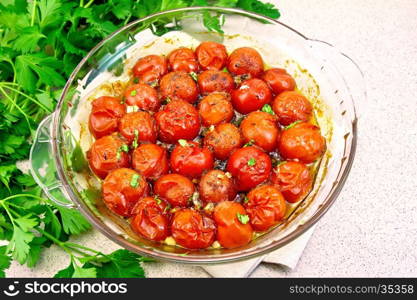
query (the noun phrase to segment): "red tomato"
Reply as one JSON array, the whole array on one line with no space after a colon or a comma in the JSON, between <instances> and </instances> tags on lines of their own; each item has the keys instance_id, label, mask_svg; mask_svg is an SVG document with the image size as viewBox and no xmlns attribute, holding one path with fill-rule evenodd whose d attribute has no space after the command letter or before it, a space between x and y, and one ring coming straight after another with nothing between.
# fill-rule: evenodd
<instances>
[{"instance_id":1,"label":"red tomato","mask_svg":"<svg viewBox=\"0 0 417 300\"><path fill-rule=\"evenodd\" d=\"M243 246L247 244L252 240L253 230L249 222L243 222L239 220L240 217L242 221L247 221L243 218L247 216L246 212L243 206L236 202L224 201L217 204L214 211L214 219L217 225L217 240L223 247L228 249Z\"/></svg>"},{"instance_id":2,"label":"red tomato","mask_svg":"<svg viewBox=\"0 0 417 300\"><path fill-rule=\"evenodd\" d=\"M265 231L275 225L284 218L286 210L286 205L285 200L278 188L270 185L262 185L264 186L259 186L251 190L247 195L248 201L244 206L249 216L252 227L255 231Z\"/></svg>"},{"instance_id":3,"label":"red tomato","mask_svg":"<svg viewBox=\"0 0 417 300\"><path fill-rule=\"evenodd\" d=\"M120 120L119 127L120 134L124 136L128 142L136 141L136 143L141 142L146 142L155 143L157 138L157 126L154 118L147 112L141 111L137 112L128 113Z\"/></svg>"},{"instance_id":4,"label":"red tomato","mask_svg":"<svg viewBox=\"0 0 417 300\"><path fill-rule=\"evenodd\" d=\"M141 110L157 111L160 106L160 100L158 96L157 91L152 87L146 84L135 84L128 87L125 92L124 96L126 105L131 106L137 106Z\"/></svg>"},{"instance_id":5,"label":"red tomato","mask_svg":"<svg viewBox=\"0 0 417 300\"><path fill-rule=\"evenodd\" d=\"M118 123L120 119L125 113L125 106L121 103L119 99L114 97L103 96L96 99L92 102L92 110L89 119L89 129L96 139L110 134L118 130L117 129Z\"/></svg>"},{"instance_id":6,"label":"red tomato","mask_svg":"<svg viewBox=\"0 0 417 300\"><path fill-rule=\"evenodd\" d=\"M203 175L200 181L199 186L199 191L201 200L205 202L210 202L217 203L223 201L233 200L236 196L236 192L233 181L231 177L230 173L226 173L220 170L211 170L204 175Z\"/></svg>"},{"instance_id":7,"label":"red tomato","mask_svg":"<svg viewBox=\"0 0 417 300\"><path fill-rule=\"evenodd\" d=\"M197 99L198 95L198 90L197 85L193 78L187 73L182 71L178 71L169 73L162 77L160 84L161 97L166 98L173 100L182 100L186 101L190 103L194 103Z\"/></svg>"},{"instance_id":8,"label":"red tomato","mask_svg":"<svg viewBox=\"0 0 417 300\"><path fill-rule=\"evenodd\" d=\"M307 164L313 162L323 155L326 149L326 141L320 132L320 128L310 123L300 123L286 130L283 130L279 142L278 149L281 156L286 159L297 159L302 162Z\"/></svg>"},{"instance_id":9,"label":"red tomato","mask_svg":"<svg viewBox=\"0 0 417 300\"><path fill-rule=\"evenodd\" d=\"M221 71L213 70L208 70L203 72L198 75L198 83L200 90L201 94L208 94L214 92L223 92L230 93L233 89L235 84L233 78L229 73Z\"/></svg>"},{"instance_id":10,"label":"red tomato","mask_svg":"<svg viewBox=\"0 0 417 300\"><path fill-rule=\"evenodd\" d=\"M249 113L246 117L241 123L240 128L244 139L244 143L252 142L267 152L275 151L277 146L277 141L279 137L279 129L277 125L277 119L275 116L268 113L259 111Z\"/></svg>"},{"instance_id":11,"label":"red tomato","mask_svg":"<svg viewBox=\"0 0 417 300\"><path fill-rule=\"evenodd\" d=\"M142 236L150 240L155 241L161 241L169 236L169 220L167 215L165 211L167 206L163 201L157 198L146 197L139 200L133 211L134 214L131 220L131 227L133 231Z\"/></svg>"},{"instance_id":12,"label":"red tomato","mask_svg":"<svg viewBox=\"0 0 417 300\"><path fill-rule=\"evenodd\" d=\"M170 161L172 170L176 173L192 178L197 178L201 176L204 171L212 169L214 164L214 160L212 152L207 147L201 148L197 142L186 141L184 140L180 140L181 144L176 145L174 149L171 153Z\"/></svg>"},{"instance_id":13,"label":"red tomato","mask_svg":"<svg viewBox=\"0 0 417 300\"><path fill-rule=\"evenodd\" d=\"M247 114L253 111L259 110L266 104L270 103L272 98L271 92L266 83L260 79L253 78L244 81L238 89L232 91L231 95L234 108L239 112L243 114Z\"/></svg>"},{"instance_id":14,"label":"red tomato","mask_svg":"<svg viewBox=\"0 0 417 300\"><path fill-rule=\"evenodd\" d=\"M235 179L236 186L239 191L247 191L268 179L269 178L272 166L270 157L260 149L252 146L248 146L237 150L231 155L227 163L227 170L232 174Z\"/></svg>"},{"instance_id":15,"label":"red tomato","mask_svg":"<svg viewBox=\"0 0 417 300\"><path fill-rule=\"evenodd\" d=\"M141 83L151 83L157 81L164 75L167 73L167 62L165 57L156 55L149 55L139 59L135 65L132 70L134 77L138 78Z\"/></svg>"},{"instance_id":16,"label":"red tomato","mask_svg":"<svg viewBox=\"0 0 417 300\"><path fill-rule=\"evenodd\" d=\"M252 48L247 47L243 47L235 50L230 54L228 61L228 70L232 73L236 75L250 74L253 77L258 77L262 74L263 70L263 61L261 56L258 51Z\"/></svg>"},{"instance_id":17,"label":"red tomato","mask_svg":"<svg viewBox=\"0 0 417 300\"><path fill-rule=\"evenodd\" d=\"M230 97L226 94L222 93L213 93L204 97L201 101L198 106L203 125L206 126L215 125L228 122L233 118L234 114L234 110L232 105L230 101Z\"/></svg>"},{"instance_id":18,"label":"red tomato","mask_svg":"<svg viewBox=\"0 0 417 300\"><path fill-rule=\"evenodd\" d=\"M115 169L124 167L128 167L130 162L130 158L128 152L129 148L125 141L120 138L117 134L107 136L103 137L95 141L92 145L90 149L87 153L87 157L89 162L90 167L95 174L99 177L103 179L106 177L109 172Z\"/></svg>"},{"instance_id":19,"label":"red tomato","mask_svg":"<svg viewBox=\"0 0 417 300\"><path fill-rule=\"evenodd\" d=\"M170 143L176 143L178 139L192 140L199 134L200 128L200 121L198 111L190 103L180 100L176 100L169 103L160 111L154 115L159 128L159 137L163 142Z\"/></svg>"},{"instance_id":20,"label":"red tomato","mask_svg":"<svg viewBox=\"0 0 417 300\"><path fill-rule=\"evenodd\" d=\"M188 73L190 72L194 72L198 71L198 67L199 67L196 57L194 53L191 49L187 48L178 48L170 53L168 57L169 64L170 68L170 70L175 71L183 71Z\"/></svg>"},{"instance_id":21,"label":"red tomato","mask_svg":"<svg viewBox=\"0 0 417 300\"><path fill-rule=\"evenodd\" d=\"M242 143L242 138L239 129L234 125L230 123L226 123L217 125L213 130L207 132L204 139L204 145L212 150L216 158L222 160L227 160L230 156L233 151L241 147Z\"/></svg>"},{"instance_id":22,"label":"red tomato","mask_svg":"<svg viewBox=\"0 0 417 300\"><path fill-rule=\"evenodd\" d=\"M162 175L169 173L169 163L167 155L167 151L163 148L155 144L142 144L133 151L132 158L132 165L134 169L138 171L142 174L147 178L154 180L158 179Z\"/></svg>"},{"instance_id":23,"label":"red tomato","mask_svg":"<svg viewBox=\"0 0 417 300\"><path fill-rule=\"evenodd\" d=\"M186 248L193 249L201 249L209 247L214 242L216 234L216 227L214 222L211 218L191 209L181 209L174 214L171 227L173 237L178 244Z\"/></svg>"},{"instance_id":24,"label":"red tomato","mask_svg":"<svg viewBox=\"0 0 417 300\"><path fill-rule=\"evenodd\" d=\"M296 85L295 81L293 77L287 73L285 69L274 68L265 71L262 76L262 79L266 82L267 82L269 86L275 94L279 94L286 91L293 91Z\"/></svg>"},{"instance_id":25,"label":"red tomato","mask_svg":"<svg viewBox=\"0 0 417 300\"><path fill-rule=\"evenodd\" d=\"M303 199L310 191L312 187L313 179L308 168L305 164L298 162L284 162L276 167L276 169L272 172L271 181L279 188L285 199L287 201L291 203L295 203Z\"/></svg>"},{"instance_id":26,"label":"red tomato","mask_svg":"<svg viewBox=\"0 0 417 300\"><path fill-rule=\"evenodd\" d=\"M126 168L122 168L111 171L103 181L102 192L103 201L110 210L119 215L126 217L131 217L133 209L139 199L147 195L148 189L147 183L144 177L136 171Z\"/></svg>"},{"instance_id":27,"label":"red tomato","mask_svg":"<svg viewBox=\"0 0 417 300\"><path fill-rule=\"evenodd\" d=\"M313 108L311 104L306 97L301 94L297 92L291 91L280 93L274 100L273 103L273 109L278 118L280 125L286 126L296 121L307 121L311 118L312 114Z\"/></svg>"},{"instance_id":28,"label":"red tomato","mask_svg":"<svg viewBox=\"0 0 417 300\"><path fill-rule=\"evenodd\" d=\"M173 207L178 206L183 207L187 206L190 198L193 194L195 190L194 186L190 179L186 177L179 174L168 174L160 177L154 184L154 193L158 195L162 199L167 200Z\"/></svg>"},{"instance_id":29,"label":"red tomato","mask_svg":"<svg viewBox=\"0 0 417 300\"><path fill-rule=\"evenodd\" d=\"M227 54L225 46L215 42L207 41L201 43L197 48L195 52L199 63L203 70L221 70L225 66L227 59Z\"/></svg>"}]
</instances>

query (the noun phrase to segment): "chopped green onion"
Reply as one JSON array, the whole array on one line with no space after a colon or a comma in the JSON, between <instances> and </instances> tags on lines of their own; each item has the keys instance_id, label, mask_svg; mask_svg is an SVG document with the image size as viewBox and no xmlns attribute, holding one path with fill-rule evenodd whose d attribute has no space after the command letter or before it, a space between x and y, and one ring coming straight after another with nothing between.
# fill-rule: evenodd
<instances>
[{"instance_id":1,"label":"chopped green onion","mask_svg":"<svg viewBox=\"0 0 417 300\"><path fill-rule=\"evenodd\" d=\"M162 202L161 199L158 198L158 196L155 196L154 199L159 206Z\"/></svg>"},{"instance_id":2,"label":"chopped green onion","mask_svg":"<svg viewBox=\"0 0 417 300\"><path fill-rule=\"evenodd\" d=\"M138 146L138 138L139 132L136 128L134 131L134 139L132 143L132 146L135 150Z\"/></svg>"},{"instance_id":3,"label":"chopped green onion","mask_svg":"<svg viewBox=\"0 0 417 300\"><path fill-rule=\"evenodd\" d=\"M139 110L138 106L134 105L135 106L127 106L126 110L128 114L129 113L134 112L140 111Z\"/></svg>"},{"instance_id":4,"label":"chopped green onion","mask_svg":"<svg viewBox=\"0 0 417 300\"><path fill-rule=\"evenodd\" d=\"M248 215L244 214L237 213L237 217L240 222L240 223L245 224L247 224L249 221L250 220Z\"/></svg>"},{"instance_id":5,"label":"chopped green onion","mask_svg":"<svg viewBox=\"0 0 417 300\"><path fill-rule=\"evenodd\" d=\"M194 79L192 80L197 81L198 79L198 77L196 73L194 72L190 72L189 75Z\"/></svg>"},{"instance_id":6,"label":"chopped green onion","mask_svg":"<svg viewBox=\"0 0 417 300\"><path fill-rule=\"evenodd\" d=\"M138 174L134 174L131 179L130 183L131 187L135 188L137 187L139 183L140 175Z\"/></svg>"},{"instance_id":7,"label":"chopped green onion","mask_svg":"<svg viewBox=\"0 0 417 300\"><path fill-rule=\"evenodd\" d=\"M256 164L256 160L254 158L250 158L252 159L249 159L248 163L247 161L248 166L254 166Z\"/></svg>"},{"instance_id":8,"label":"chopped green onion","mask_svg":"<svg viewBox=\"0 0 417 300\"><path fill-rule=\"evenodd\" d=\"M262 108L261 110L264 112L268 113L272 115L276 115L275 114L272 108L269 104L265 104Z\"/></svg>"},{"instance_id":9,"label":"chopped green onion","mask_svg":"<svg viewBox=\"0 0 417 300\"><path fill-rule=\"evenodd\" d=\"M297 121L296 121L292 123L285 127L284 126L284 130L287 130L302 122L303 121L299 120Z\"/></svg>"}]
</instances>

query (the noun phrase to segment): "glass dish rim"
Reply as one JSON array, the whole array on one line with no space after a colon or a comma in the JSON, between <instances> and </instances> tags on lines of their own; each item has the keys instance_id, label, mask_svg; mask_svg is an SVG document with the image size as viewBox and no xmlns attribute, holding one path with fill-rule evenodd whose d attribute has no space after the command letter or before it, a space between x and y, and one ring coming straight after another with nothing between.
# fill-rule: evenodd
<instances>
[{"instance_id":1,"label":"glass dish rim","mask_svg":"<svg viewBox=\"0 0 417 300\"><path fill-rule=\"evenodd\" d=\"M310 39L298 31L283 23L274 19L256 13L234 8L196 6L169 10L153 14L129 23L111 34L101 41L93 48L89 52L80 62L71 74L64 87L52 118L52 127L51 131L52 143L52 152L57 168L59 180L63 181L63 186L71 201L75 204L75 208L79 210L87 219L97 229L108 238L119 245L133 252L152 257L166 261L189 264L211 264L231 262L248 259L262 255L271 252L284 246L297 238L310 228L323 216L336 200L340 193L345 183L354 161L357 143L357 119L354 102L352 101L354 117L352 121L352 142L346 166L336 187L330 193L327 199L311 218L306 221L287 236L263 246L244 252L238 252L220 256L207 258L203 256L196 257L178 256L180 255L161 251L156 252L151 249L145 248L130 242L121 236L116 234L108 227L104 228L97 217L90 213L87 205L80 199L75 194L72 190L65 174L64 162L63 158L60 154L59 143L60 134L59 119L59 113L62 109L64 100L75 78L79 71L90 57L95 54L98 49L109 40L123 31L137 24L156 17L172 13L194 11L222 11L228 13L243 15L249 17L260 19L283 26L301 37L307 41L318 41L314 39Z\"/></svg>"}]
</instances>

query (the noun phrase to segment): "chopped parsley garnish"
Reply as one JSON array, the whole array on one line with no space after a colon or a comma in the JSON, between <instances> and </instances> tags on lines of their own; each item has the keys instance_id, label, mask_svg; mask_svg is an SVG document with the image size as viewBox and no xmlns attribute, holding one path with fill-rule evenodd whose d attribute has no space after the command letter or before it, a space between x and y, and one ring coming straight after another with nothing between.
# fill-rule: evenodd
<instances>
[{"instance_id":1,"label":"chopped parsley garnish","mask_svg":"<svg viewBox=\"0 0 417 300\"><path fill-rule=\"evenodd\" d=\"M132 146L135 150L138 146L138 138L139 132L136 128L134 131L134 139L132 143Z\"/></svg>"},{"instance_id":2,"label":"chopped parsley garnish","mask_svg":"<svg viewBox=\"0 0 417 300\"><path fill-rule=\"evenodd\" d=\"M243 145L243 147L246 147L254 145L255 141L254 140L250 140L250 141Z\"/></svg>"},{"instance_id":3,"label":"chopped parsley garnish","mask_svg":"<svg viewBox=\"0 0 417 300\"><path fill-rule=\"evenodd\" d=\"M185 139L179 139L178 142L180 146L185 147L189 146L189 145Z\"/></svg>"},{"instance_id":4,"label":"chopped parsley garnish","mask_svg":"<svg viewBox=\"0 0 417 300\"><path fill-rule=\"evenodd\" d=\"M240 223L245 224L247 224L249 221L250 220L248 215L244 214L237 213L237 217Z\"/></svg>"},{"instance_id":5,"label":"chopped parsley garnish","mask_svg":"<svg viewBox=\"0 0 417 300\"><path fill-rule=\"evenodd\" d=\"M136 96L137 95L137 91L136 90L132 90L130 94L130 96Z\"/></svg>"},{"instance_id":6,"label":"chopped parsley garnish","mask_svg":"<svg viewBox=\"0 0 417 300\"><path fill-rule=\"evenodd\" d=\"M155 196L154 199L159 206L162 202L162 200L157 197L159 196Z\"/></svg>"},{"instance_id":7,"label":"chopped parsley garnish","mask_svg":"<svg viewBox=\"0 0 417 300\"><path fill-rule=\"evenodd\" d=\"M254 166L256 164L256 160L254 158L250 158L247 163L248 166Z\"/></svg>"},{"instance_id":8,"label":"chopped parsley garnish","mask_svg":"<svg viewBox=\"0 0 417 300\"><path fill-rule=\"evenodd\" d=\"M276 115L275 114L272 108L269 104L265 104L262 108L261 110L264 112L268 113L272 115Z\"/></svg>"},{"instance_id":9,"label":"chopped parsley garnish","mask_svg":"<svg viewBox=\"0 0 417 300\"><path fill-rule=\"evenodd\" d=\"M244 201L242 202L247 203L249 202L249 199L246 195L244 198Z\"/></svg>"},{"instance_id":10,"label":"chopped parsley garnish","mask_svg":"<svg viewBox=\"0 0 417 300\"><path fill-rule=\"evenodd\" d=\"M129 152L129 148L128 145L124 144L118 148L116 155L117 160L120 160L121 158L121 153L123 152L127 152L125 153Z\"/></svg>"},{"instance_id":11,"label":"chopped parsley garnish","mask_svg":"<svg viewBox=\"0 0 417 300\"><path fill-rule=\"evenodd\" d=\"M296 121L292 123L285 127L284 126L284 130L287 130L302 122L303 121L299 120L297 121Z\"/></svg>"},{"instance_id":12,"label":"chopped parsley garnish","mask_svg":"<svg viewBox=\"0 0 417 300\"><path fill-rule=\"evenodd\" d=\"M198 77L196 73L194 72L190 72L189 75L194 79L192 80L197 81L198 79Z\"/></svg>"}]
</instances>

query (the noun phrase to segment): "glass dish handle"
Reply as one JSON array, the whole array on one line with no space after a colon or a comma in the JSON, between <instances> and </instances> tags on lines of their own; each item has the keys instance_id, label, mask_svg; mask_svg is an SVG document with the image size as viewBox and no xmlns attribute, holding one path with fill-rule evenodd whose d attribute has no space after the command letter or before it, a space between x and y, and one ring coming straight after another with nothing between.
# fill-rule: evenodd
<instances>
[{"instance_id":1,"label":"glass dish handle","mask_svg":"<svg viewBox=\"0 0 417 300\"><path fill-rule=\"evenodd\" d=\"M355 117L361 117L360 108L366 100L367 96L365 76L358 64L350 57L331 44L320 40L310 39L309 42L310 47L327 63L327 61L334 66L336 70L344 80L352 99L355 109L356 107Z\"/></svg>"},{"instance_id":2,"label":"glass dish handle","mask_svg":"<svg viewBox=\"0 0 417 300\"><path fill-rule=\"evenodd\" d=\"M30 171L34 179L49 199L56 204L63 207L72 208L76 206L69 200L69 197L66 193L57 172L55 160L52 154L52 139L50 135L53 115L52 113L40 123L36 133L34 141L30 151L30 156L29 160L30 164Z\"/></svg>"}]
</instances>

